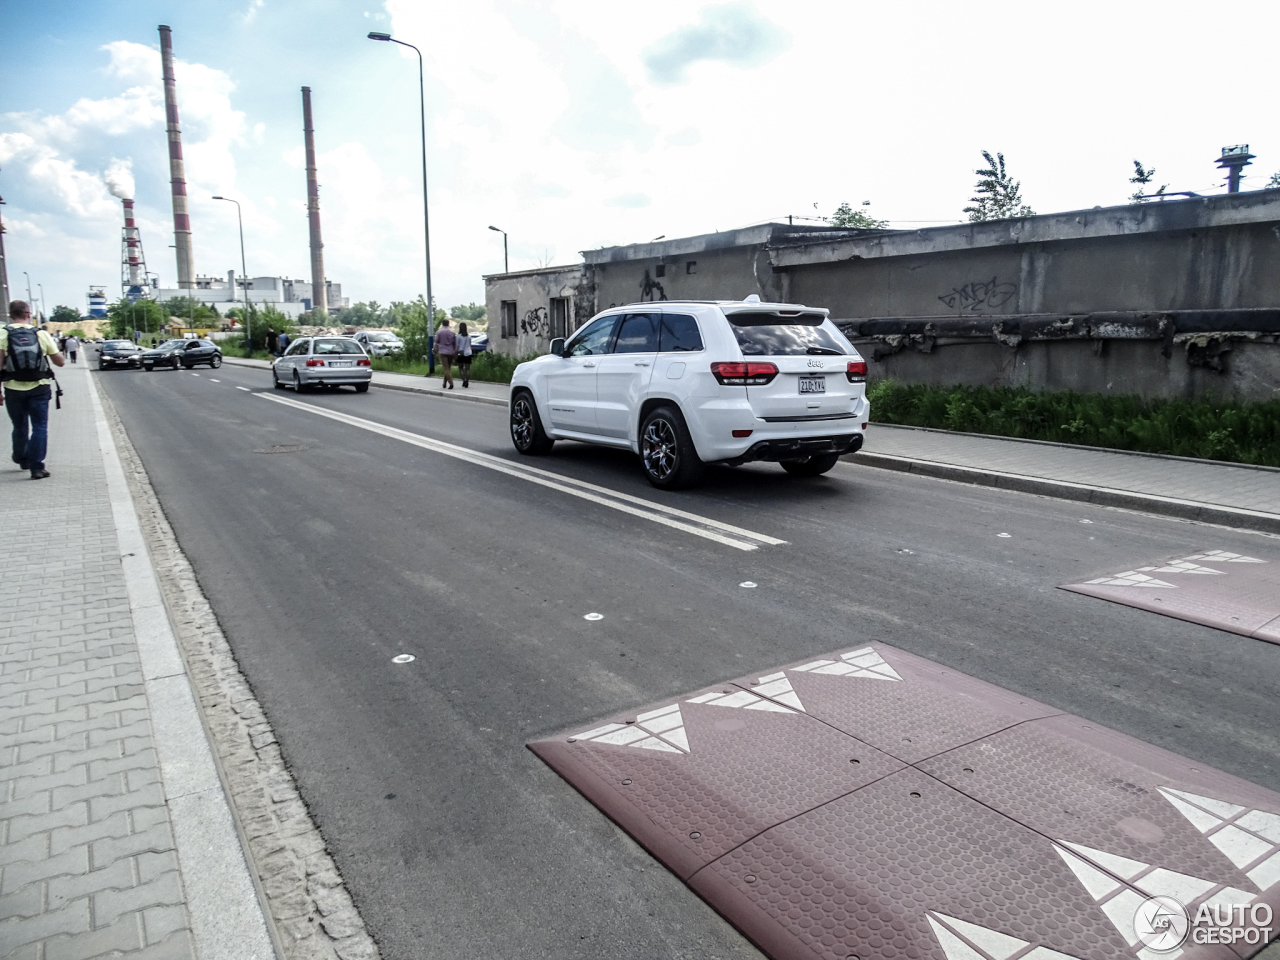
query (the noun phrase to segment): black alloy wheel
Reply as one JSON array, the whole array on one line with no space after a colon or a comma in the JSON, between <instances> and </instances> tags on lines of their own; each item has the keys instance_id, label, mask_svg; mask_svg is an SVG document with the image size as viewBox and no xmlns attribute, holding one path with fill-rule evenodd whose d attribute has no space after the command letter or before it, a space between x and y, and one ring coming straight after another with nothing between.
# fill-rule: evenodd
<instances>
[{"instance_id":1,"label":"black alloy wheel","mask_svg":"<svg viewBox=\"0 0 1280 960\"><path fill-rule=\"evenodd\" d=\"M215 354L209 361L211 369L216 369L220 367L222 363L222 358L220 354Z\"/></svg>"},{"instance_id":2,"label":"black alloy wheel","mask_svg":"<svg viewBox=\"0 0 1280 960\"><path fill-rule=\"evenodd\" d=\"M700 479L705 466L698 456L682 416L675 407L663 406L653 410L645 419L640 430L640 450L644 471L650 483L662 489L680 489L694 484Z\"/></svg>"},{"instance_id":3,"label":"black alloy wheel","mask_svg":"<svg viewBox=\"0 0 1280 960\"><path fill-rule=\"evenodd\" d=\"M520 391L513 398L510 410L510 429L513 443L518 452L524 455L541 455L549 453L555 442L547 436L542 426L535 402L531 394L526 391Z\"/></svg>"}]
</instances>

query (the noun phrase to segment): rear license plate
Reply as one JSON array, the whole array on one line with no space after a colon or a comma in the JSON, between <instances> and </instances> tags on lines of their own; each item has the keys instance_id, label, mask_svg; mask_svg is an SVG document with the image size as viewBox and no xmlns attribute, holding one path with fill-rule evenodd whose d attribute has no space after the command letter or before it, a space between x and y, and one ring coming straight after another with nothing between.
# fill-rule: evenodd
<instances>
[{"instance_id":1,"label":"rear license plate","mask_svg":"<svg viewBox=\"0 0 1280 960\"><path fill-rule=\"evenodd\" d=\"M825 393L825 377L805 377L803 376L799 378L799 393L804 394L814 394Z\"/></svg>"},{"instance_id":2,"label":"rear license plate","mask_svg":"<svg viewBox=\"0 0 1280 960\"><path fill-rule=\"evenodd\" d=\"M352 361L329 361L327 366L334 367L352 367L355 363Z\"/></svg>"}]
</instances>

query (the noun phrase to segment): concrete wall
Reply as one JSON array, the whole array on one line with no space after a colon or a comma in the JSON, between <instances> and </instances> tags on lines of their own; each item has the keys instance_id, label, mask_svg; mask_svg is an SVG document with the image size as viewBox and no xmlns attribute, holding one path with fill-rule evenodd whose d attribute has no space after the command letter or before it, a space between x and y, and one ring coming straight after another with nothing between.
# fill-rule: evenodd
<instances>
[{"instance_id":1,"label":"concrete wall","mask_svg":"<svg viewBox=\"0 0 1280 960\"><path fill-rule=\"evenodd\" d=\"M536 270L486 276L486 310L490 348L497 352L517 356L547 352L552 335L551 322L552 299L562 298L568 301L567 333L571 333L594 314L596 302L580 264ZM515 303L515 336L503 336L503 302Z\"/></svg>"},{"instance_id":2,"label":"concrete wall","mask_svg":"<svg viewBox=\"0 0 1280 960\"><path fill-rule=\"evenodd\" d=\"M937 345L929 354L908 350L875 360L873 351L863 347L872 380L890 377L906 382L938 385L1019 386L1036 391L1066 390L1103 394L1134 394L1147 397L1211 398L1256 401L1280 398L1280 346L1272 342L1235 341L1229 344L1224 373L1187 363L1185 345L1177 344L1167 359L1159 341L1076 341L1023 342L1015 349L991 342L963 342Z\"/></svg>"}]
</instances>

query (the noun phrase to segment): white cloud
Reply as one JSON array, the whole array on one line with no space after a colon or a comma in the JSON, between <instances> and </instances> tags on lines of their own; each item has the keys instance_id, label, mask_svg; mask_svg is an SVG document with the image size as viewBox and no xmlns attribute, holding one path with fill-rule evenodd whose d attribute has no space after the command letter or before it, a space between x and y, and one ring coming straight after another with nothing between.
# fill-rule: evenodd
<instances>
[{"instance_id":1,"label":"white cloud","mask_svg":"<svg viewBox=\"0 0 1280 960\"><path fill-rule=\"evenodd\" d=\"M687 83L689 66L701 61L720 62L742 67L756 67L767 62L789 46L791 37L788 32L760 15L753 4L744 1L703 8L698 23L681 27L657 41L645 50L642 59L653 82L665 85Z\"/></svg>"}]
</instances>

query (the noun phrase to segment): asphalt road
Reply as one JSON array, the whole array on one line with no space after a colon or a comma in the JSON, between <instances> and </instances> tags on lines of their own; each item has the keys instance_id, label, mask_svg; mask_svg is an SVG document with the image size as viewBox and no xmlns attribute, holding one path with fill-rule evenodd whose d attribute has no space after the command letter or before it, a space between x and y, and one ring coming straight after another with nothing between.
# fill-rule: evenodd
<instances>
[{"instance_id":1,"label":"asphalt road","mask_svg":"<svg viewBox=\"0 0 1280 960\"><path fill-rule=\"evenodd\" d=\"M717 469L693 492L663 493L648 486L631 455L563 442L537 467L787 541L749 552L490 468L272 401L268 372L225 366L217 371L95 373L122 419L368 925L387 958L719 958L759 956L750 944L523 747L529 739L787 661L871 640L886 642L1280 790L1280 647L1056 590L1056 585L1199 548L1275 552L1275 538L842 464L825 478L795 481L774 464ZM378 389L304 396L297 400L526 465L509 446L504 409ZM390 661L404 651L418 658L405 666Z\"/></svg>"}]
</instances>

